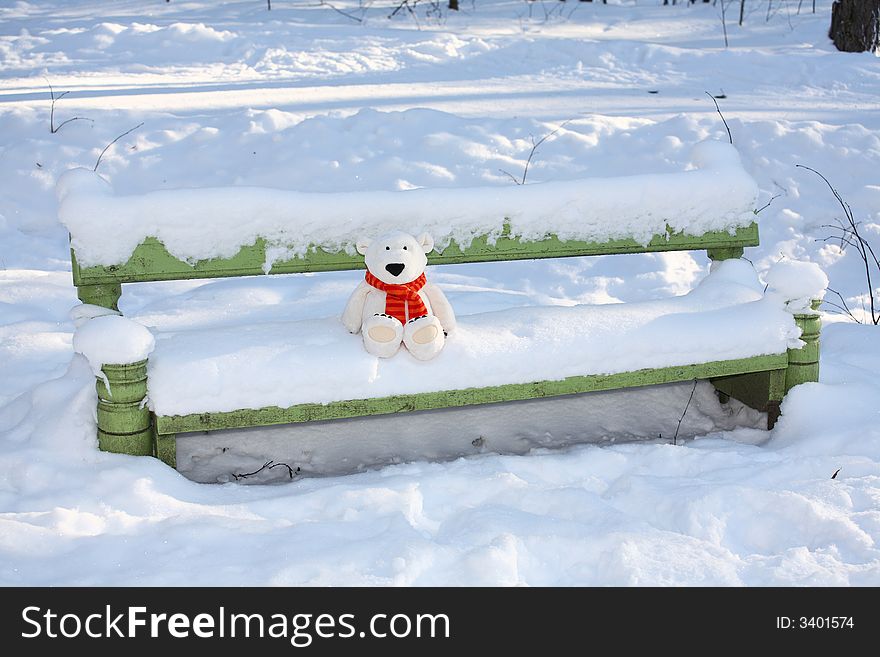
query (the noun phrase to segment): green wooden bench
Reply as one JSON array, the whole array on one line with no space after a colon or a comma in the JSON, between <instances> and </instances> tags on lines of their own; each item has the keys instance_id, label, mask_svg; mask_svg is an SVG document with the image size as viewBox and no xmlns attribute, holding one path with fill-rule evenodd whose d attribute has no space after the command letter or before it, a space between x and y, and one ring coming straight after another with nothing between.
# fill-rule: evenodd
<instances>
[{"instance_id":1,"label":"green wooden bench","mask_svg":"<svg viewBox=\"0 0 880 657\"><path fill-rule=\"evenodd\" d=\"M99 446L106 451L155 456L174 467L176 462L176 434L183 433L325 420L513 401L699 379L712 381L723 401L729 396L767 414L770 429L780 414L780 403L787 391L799 383L818 380L819 338L820 323L817 315L799 314L793 317L802 332L803 348L737 359L683 364L679 366L549 380L362 399L343 400L322 404L299 404L288 407L245 408L226 412L206 412L168 416L155 415L144 401L147 390L148 361L107 365L102 368L113 394L109 395L103 378L97 379L98 401L97 417ZM478 236L465 250L453 243L441 252L428 255L432 265L615 254L649 253L669 251L706 250L711 261L741 258L744 248L759 245L758 228L755 223L732 232L713 232L693 236L669 231L643 244L627 239L596 243L565 241L552 237L527 243L503 234L497 241ZM233 258L203 260L192 265L173 257L159 241L150 237L140 244L127 262L118 266L80 267L72 250L73 278L81 301L117 310L123 283L263 275L267 246L263 239L241 249ZM283 274L363 269L362 257L316 249L304 256L273 263L271 274Z\"/></svg>"}]
</instances>

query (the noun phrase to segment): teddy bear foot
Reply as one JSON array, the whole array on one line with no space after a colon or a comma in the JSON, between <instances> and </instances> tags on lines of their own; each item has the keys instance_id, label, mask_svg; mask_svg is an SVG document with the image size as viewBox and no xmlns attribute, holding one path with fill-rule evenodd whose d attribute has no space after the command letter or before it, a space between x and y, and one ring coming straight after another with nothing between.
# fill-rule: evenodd
<instances>
[{"instance_id":1,"label":"teddy bear foot","mask_svg":"<svg viewBox=\"0 0 880 657\"><path fill-rule=\"evenodd\" d=\"M445 343L445 336L439 320L434 316L423 316L409 321L404 328L403 341L407 348L414 357L420 360L429 360L438 354L442 349Z\"/></svg>"},{"instance_id":2,"label":"teddy bear foot","mask_svg":"<svg viewBox=\"0 0 880 657\"><path fill-rule=\"evenodd\" d=\"M379 357L386 358L394 356L400 348L404 332L403 327L399 321L390 316L377 314L364 321L362 333L365 349L370 353Z\"/></svg>"}]
</instances>

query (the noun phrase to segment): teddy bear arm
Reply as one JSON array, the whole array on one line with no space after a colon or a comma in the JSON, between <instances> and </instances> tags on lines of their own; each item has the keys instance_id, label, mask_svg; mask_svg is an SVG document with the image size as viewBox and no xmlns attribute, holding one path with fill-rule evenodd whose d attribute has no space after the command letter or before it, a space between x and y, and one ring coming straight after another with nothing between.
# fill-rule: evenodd
<instances>
[{"instance_id":1,"label":"teddy bear arm","mask_svg":"<svg viewBox=\"0 0 880 657\"><path fill-rule=\"evenodd\" d=\"M366 300L371 288L363 280L353 292L350 297L343 312L342 321L346 329L351 333L355 334L359 332L361 328L363 319L363 311Z\"/></svg>"},{"instance_id":2,"label":"teddy bear arm","mask_svg":"<svg viewBox=\"0 0 880 657\"><path fill-rule=\"evenodd\" d=\"M450 304L442 290L438 286L429 283L425 285L424 291L429 300L432 312L438 319L444 331L449 332L455 329L457 323L454 312Z\"/></svg>"}]
</instances>

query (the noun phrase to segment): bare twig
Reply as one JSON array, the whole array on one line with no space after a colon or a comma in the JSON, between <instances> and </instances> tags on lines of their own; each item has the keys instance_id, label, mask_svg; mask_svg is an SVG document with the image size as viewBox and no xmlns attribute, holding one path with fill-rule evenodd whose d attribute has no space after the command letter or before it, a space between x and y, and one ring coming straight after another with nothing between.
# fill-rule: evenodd
<instances>
[{"instance_id":1,"label":"bare twig","mask_svg":"<svg viewBox=\"0 0 880 657\"><path fill-rule=\"evenodd\" d=\"M858 319L853 314L848 306L844 297L836 290L829 287L828 291L837 296L840 300L841 304L824 299L824 303L829 306L838 310L843 314L847 315L856 322L860 323Z\"/></svg>"},{"instance_id":2,"label":"bare twig","mask_svg":"<svg viewBox=\"0 0 880 657\"><path fill-rule=\"evenodd\" d=\"M530 165L537 150L541 145L549 139L554 136L568 124L570 123L572 119L568 119L551 132L545 135L536 142L534 136L530 136L532 147L526 161L521 179L518 179L510 173L505 170L499 169L500 172L510 177L516 184L521 185L525 184Z\"/></svg>"},{"instance_id":3,"label":"bare twig","mask_svg":"<svg viewBox=\"0 0 880 657\"><path fill-rule=\"evenodd\" d=\"M320 5L325 6L342 15L345 17L350 19L359 23L363 23L363 16L359 17L338 8L329 2L325 0L320 0Z\"/></svg>"},{"instance_id":4,"label":"bare twig","mask_svg":"<svg viewBox=\"0 0 880 657\"><path fill-rule=\"evenodd\" d=\"M302 470L298 466L295 470L285 463L281 462L274 462L272 459L266 462L259 468L253 472L237 474L238 473L232 473L232 475L237 481L243 479L254 476L264 470L268 469L270 470L276 467L283 467L287 468L289 477L291 479Z\"/></svg>"},{"instance_id":5,"label":"bare twig","mask_svg":"<svg viewBox=\"0 0 880 657\"><path fill-rule=\"evenodd\" d=\"M673 445L677 445L677 438L684 418L686 414L690 404L693 398L698 381L699 380L695 379L693 385L689 398L682 414L680 418L675 432L673 438Z\"/></svg>"},{"instance_id":6,"label":"bare twig","mask_svg":"<svg viewBox=\"0 0 880 657\"><path fill-rule=\"evenodd\" d=\"M715 105L717 113L718 113L727 131L729 139L730 144L733 144L732 135L729 126L726 121L722 113L715 97L707 91L705 93L710 97Z\"/></svg>"},{"instance_id":7,"label":"bare twig","mask_svg":"<svg viewBox=\"0 0 880 657\"><path fill-rule=\"evenodd\" d=\"M824 175L809 166L797 164L797 167L811 171L823 180L831 191L844 213L846 221L837 218L838 225L825 225L824 227L840 231L840 235L835 235L828 239L839 240L841 250L848 246L854 247L863 263L864 267L871 321L875 325L880 325L880 311L877 307L878 302L874 289L872 271L872 264L880 276L880 262L871 244L862 235L859 228L861 222L855 221L853 212L850 206Z\"/></svg>"},{"instance_id":8,"label":"bare twig","mask_svg":"<svg viewBox=\"0 0 880 657\"><path fill-rule=\"evenodd\" d=\"M419 0L412 0L412 4L410 4L410 0L402 0L387 18L391 19L404 8L410 14L415 22L418 29L421 29L419 21L414 9L414 7L418 4Z\"/></svg>"},{"instance_id":9,"label":"bare twig","mask_svg":"<svg viewBox=\"0 0 880 657\"><path fill-rule=\"evenodd\" d=\"M74 121L85 120L94 123L92 119L84 117L75 116L64 121L56 127L54 123L54 115L56 102L70 93L68 90L56 96L53 88L47 77L45 78L50 91L51 104L50 109L50 133L53 134L57 133L63 126Z\"/></svg>"},{"instance_id":10,"label":"bare twig","mask_svg":"<svg viewBox=\"0 0 880 657\"><path fill-rule=\"evenodd\" d=\"M782 192L776 194L770 198L766 204L760 208L755 210L754 212L756 215L770 206L775 199L785 195L786 193Z\"/></svg>"},{"instance_id":11,"label":"bare twig","mask_svg":"<svg viewBox=\"0 0 880 657\"><path fill-rule=\"evenodd\" d=\"M505 170L501 169L498 169L500 173L502 173L506 175L512 179L514 183L518 185L521 184L519 180L509 172Z\"/></svg>"},{"instance_id":12,"label":"bare twig","mask_svg":"<svg viewBox=\"0 0 880 657\"><path fill-rule=\"evenodd\" d=\"M131 128L118 136L105 147L102 151L98 157L95 165L92 171L97 171L98 167L100 164L104 155L110 147L114 145L118 141L135 130L143 126L145 122L141 122L141 123Z\"/></svg>"},{"instance_id":13,"label":"bare twig","mask_svg":"<svg viewBox=\"0 0 880 657\"><path fill-rule=\"evenodd\" d=\"M726 49L729 45L728 35L726 25L726 9L725 0L721 0L721 14L723 33L724 43Z\"/></svg>"}]
</instances>

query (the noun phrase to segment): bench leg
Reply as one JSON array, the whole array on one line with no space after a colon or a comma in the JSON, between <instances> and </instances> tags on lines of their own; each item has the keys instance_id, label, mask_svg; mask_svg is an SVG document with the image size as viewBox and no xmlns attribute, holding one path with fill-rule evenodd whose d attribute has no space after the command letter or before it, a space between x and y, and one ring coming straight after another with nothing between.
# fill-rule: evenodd
<instances>
[{"instance_id":1,"label":"bench leg","mask_svg":"<svg viewBox=\"0 0 880 657\"><path fill-rule=\"evenodd\" d=\"M176 434L157 434L155 436L155 451L154 456L169 466L176 469Z\"/></svg>"},{"instance_id":2,"label":"bench leg","mask_svg":"<svg viewBox=\"0 0 880 657\"><path fill-rule=\"evenodd\" d=\"M721 261L728 259L738 259L742 257L744 253L743 247L720 247L707 249L707 255L712 262L713 268L715 263Z\"/></svg>"},{"instance_id":3,"label":"bench leg","mask_svg":"<svg viewBox=\"0 0 880 657\"><path fill-rule=\"evenodd\" d=\"M769 388L767 408L767 429L772 430L781 414L780 406L785 393L785 381L787 369L785 370L774 370L769 373Z\"/></svg>"},{"instance_id":4,"label":"bench leg","mask_svg":"<svg viewBox=\"0 0 880 657\"><path fill-rule=\"evenodd\" d=\"M147 360L131 364L105 365L101 368L105 378L97 377L96 386L98 395L97 418L99 448L104 451L137 455L153 455L152 423L149 410L144 403L147 385Z\"/></svg>"},{"instance_id":5,"label":"bench leg","mask_svg":"<svg viewBox=\"0 0 880 657\"><path fill-rule=\"evenodd\" d=\"M786 393L792 388L800 383L813 382L819 382L819 342L821 327L821 321L818 315L808 314L794 314L796 323L802 331L801 339L805 344L801 349L788 349L789 365L786 371L785 388ZM816 301L813 305L816 309L820 302Z\"/></svg>"},{"instance_id":6,"label":"bench leg","mask_svg":"<svg viewBox=\"0 0 880 657\"><path fill-rule=\"evenodd\" d=\"M79 285L77 288L77 296L83 303L96 305L118 311L118 302L121 295L121 284L99 284L95 285Z\"/></svg>"},{"instance_id":7,"label":"bench leg","mask_svg":"<svg viewBox=\"0 0 880 657\"><path fill-rule=\"evenodd\" d=\"M779 416L779 407L785 391L786 369L729 376L715 378L711 380L719 394L719 398L723 403L731 397L758 411L767 413L767 419L768 429L772 429Z\"/></svg>"}]
</instances>

